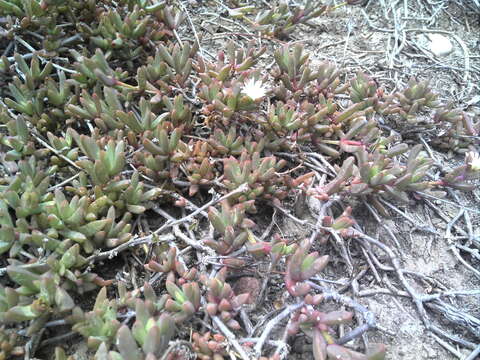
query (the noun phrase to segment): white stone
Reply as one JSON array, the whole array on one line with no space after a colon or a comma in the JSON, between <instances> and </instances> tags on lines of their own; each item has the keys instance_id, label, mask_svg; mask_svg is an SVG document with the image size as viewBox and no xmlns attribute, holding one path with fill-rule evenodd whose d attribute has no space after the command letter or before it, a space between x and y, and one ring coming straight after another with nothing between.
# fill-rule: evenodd
<instances>
[{"instance_id":1,"label":"white stone","mask_svg":"<svg viewBox=\"0 0 480 360\"><path fill-rule=\"evenodd\" d=\"M443 56L447 55L453 51L453 46L451 42L447 37L440 34L429 34L428 36L430 40L430 50L434 55L439 56Z\"/></svg>"}]
</instances>

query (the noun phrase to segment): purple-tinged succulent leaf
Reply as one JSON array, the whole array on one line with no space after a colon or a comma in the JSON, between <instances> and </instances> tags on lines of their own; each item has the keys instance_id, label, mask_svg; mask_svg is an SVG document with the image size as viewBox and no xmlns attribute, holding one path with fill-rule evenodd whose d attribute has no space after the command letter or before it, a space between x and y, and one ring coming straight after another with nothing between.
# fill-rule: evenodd
<instances>
[{"instance_id":1,"label":"purple-tinged succulent leaf","mask_svg":"<svg viewBox=\"0 0 480 360\"><path fill-rule=\"evenodd\" d=\"M327 346L327 350L328 358L330 360L353 360L350 354L350 351L343 347L339 345L335 344L331 344Z\"/></svg>"},{"instance_id":2,"label":"purple-tinged succulent leaf","mask_svg":"<svg viewBox=\"0 0 480 360\"><path fill-rule=\"evenodd\" d=\"M326 313L322 313L319 321L329 326L342 324L347 323L351 321L353 317L353 313L352 312L342 311L333 311Z\"/></svg>"},{"instance_id":3,"label":"purple-tinged succulent leaf","mask_svg":"<svg viewBox=\"0 0 480 360\"><path fill-rule=\"evenodd\" d=\"M116 340L116 345L119 351L123 358L131 360L141 360L141 355L137 345L127 325L122 325L117 333Z\"/></svg>"},{"instance_id":4,"label":"purple-tinged succulent leaf","mask_svg":"<svg viewBox=\"0 0 480 360\"><path fill-rule=\"evenodd\" d=\"M384 344L372 343L368 345L367 352L366 351L367 360L384 360L386 355L386 347Z\"/></svg>"},{"instance_id":5,"label":"purple-tinged succulent leaf","mask_svg":"<svg viewBox=\"0 0 480 360\"><path fill-rule=\"evenodd\" d=\"M321 333L321 331L315 328L313 330L313 346L312 344L314 359L317 360L327 360L327 344L324 338Z\"/></svg>"}]
</instances>

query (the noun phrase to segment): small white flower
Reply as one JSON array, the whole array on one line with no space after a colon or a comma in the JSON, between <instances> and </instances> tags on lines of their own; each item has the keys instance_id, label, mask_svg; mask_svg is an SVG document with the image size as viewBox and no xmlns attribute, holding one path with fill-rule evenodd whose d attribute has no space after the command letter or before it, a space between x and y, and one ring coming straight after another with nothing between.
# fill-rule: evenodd
<instances>
[{"instance_id":1,"label":"small white flower","mask_svg":"<svg viewBox=\"0 0 480 360\"><path fill-rule=\"evenodd\" d=\"M472 151L471 151L466 154L466 161L470 166L472 171L480 171L480 157L479 153Z\"/></svg>"},{"instance_id":2,"label":"small white flower","mask_svg":"<svg viewBox=\"0 0 480 360\"><path fill-rule=\"evenodd\" d=\"M266 88L261 81L256 81L253 79L249 79L245 84L242 90L243 93L249 97L254 101L263 97L266 95Z\"/></svg>"}]
</instances>

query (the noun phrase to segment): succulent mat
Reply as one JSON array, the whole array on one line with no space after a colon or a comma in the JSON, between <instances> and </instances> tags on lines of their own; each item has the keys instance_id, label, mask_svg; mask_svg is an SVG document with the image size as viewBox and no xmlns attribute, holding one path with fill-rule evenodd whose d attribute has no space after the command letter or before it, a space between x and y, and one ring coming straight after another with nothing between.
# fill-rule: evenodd
<instances>
[{"instance_id":1,"label":"succulent mat","mask_svg":"<svg viewBox=\"0 0 480 360\"><path fill-rule=\"evenodd\" d=\"M282 3L262 12L232 1L228 14L266 40L275 39L273 48L262 46L254 39L246 45L230 41L215 55L204 49L182 2L138 0L0 0L0 157L0 325L0 359L20 357L33 358L43 340L58 335L58 327L68 328L73 340L86 342L92 359L159 359L288 358L288 340L295 335L310 337L314 359L377 360L385 358L386 346L372 343L366 350L350 342L372 327L369 311L343 296L322 290L314 278L329 265L330 254L315 251L331 239L339 244L351 239L363 239L380 248L381 242L366 235L357 226L351 210L360 201L367 201L380 216L388 216L388 204L407 204L425 196L442 197L447 189L471 191L480 175L478 148L480 121L451 104L442 104L425 81L411 79L406 88L388 94L379 82L363 73L347 74L331 62L312 63L302 44L288 45L289 35L313 18L335 11L337 7L308 2L298 7ZM305 239L287 239L277 234L262 234L258 213L270 208L294 219L307 209L307 204L316 204L311 236ZM465 154L464 163L433 177L430 171L439 166L428 156L423 144L405 143L393 129L420 125L440 133L430 143L438 150ZM285 300L273 322L252 324L247 316L263 304L268 286L274 287ZM260 261L268 266L258 294L234 292L236 276ZM108 271L99 274L95 270L115 266L114 258L120 255L136 271L122 279ZM63 360L75 355L58 345L52 358ZM324 310L327 301L339 303L338 310ZM363 326L353 319L354 312L366 316ZM340 337L339 327L352 331ZM269 274L282 274L272 281ZM273 337L274 326L282 329Z\"/></svg>"}]
</instances>

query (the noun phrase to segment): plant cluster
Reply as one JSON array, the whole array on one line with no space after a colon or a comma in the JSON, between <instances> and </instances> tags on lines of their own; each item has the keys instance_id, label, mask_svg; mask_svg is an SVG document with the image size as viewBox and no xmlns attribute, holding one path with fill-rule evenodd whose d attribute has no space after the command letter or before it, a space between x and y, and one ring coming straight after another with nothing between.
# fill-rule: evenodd
<instances>
[{"instance_id":1,"label":"plant cluster","mask_svg":"<svg viewBox=\"0 0 480 360\"><path fill-rule=\"evenodd\" d=\"M332 331L332 327L351 322L354 313L346 311L333 311L325 313L306 306L296 312L291 318L288 328L289 335L294 335L301 331L309 334L312 338L312 349L315 359L343 359L366 360L376 360L384 358L385 348L383 344L370 344L366 354L359 353L340 345L336 344L331 335Z\"/></svg>"},{"instance_id":2,"label":"plant cluster","mask_svg":"<svg viewBox=\"0 0 480 360\"><path fill-rule=\"evenodd\" d=\"M314 66L302 45L283 45L276 48L272 70L261 71L266 48L251 42L243 48L230 41L213 61L203 56L198 43L180 39L179 33L188 15L180 8L149 0L92 1L26 0L0 0L0 14L6 37L1 42L0 81L9 84L0 89L0 257L0 359L22 355L21 346L27 339L14 335L13 329L24 328L23 335L32 336L57 319L84 338L95 359L160 359L186 351L202 359L228 358L231 333L245 334L241 314L251 295L235 293L233 285L234 272L256 258L270 263L269 270L284 273L282 287L289 298L309 305L292 314L288 327L290 334L302 332L312 337L315 359L383 359L386 348L367 349L366 356L334 343L335 326L352 321L350 312L321 312L322 297L308 282L326 267L330 256L313 251L319 240L288 241L278 236L260 240L253 216L263 207L281 208L295 197L315 196L324 201L362 197L382 209L380 198L409 203L413 196L448 188L470 190L480 175L479 157L473 150L480 122L459 110L442 106L425 81L410 81L407 88L388 95L367 75L360 73L348 82L341 81L341 70L329 62ZM434 165L418 145L411 147L384 132L379 120L416 125L419 112L425 113L436 108L433 120L444 133L436 140L439 147L466 153L465 163L435 178L428 177ZM334 9L309 2L297 9L283 4L255 15L254 30L285 38L299 25ZM118 253L130 248L132 256L131 272L141 270L141 282L120 283L113 272L97 275ZM315 187L316 174L280 155L285 152L301 160L308 151L324 157L336 174ZM322 235L353 236L352 208L322 218ZM208 221L195 223L190 215L179 221L169 219L153 232L150 211L159 208L182 212L193 208ZM100 287L93 309L86 309L80 301ZM183 255L193 243L199 262ZM196 206L211 194L213 201L203 209ZM54 354L58 360L69 358L59 347ZM187 349L169 346L181 340ZM176 235L160 241L163 231ZM243 16L244 8L231 11ZM10 46L13 40L24 47ZM92 272L102 259L105 263Z\"/></svg>"},{"instance_id":3,"label":"plant cluster","mask_svg":"<svg viewBox=\"0 0 480 360\"><path fill-rule=\"evenodd\" d=\"M248 14L254 13L255 7L251 5L229 8L228 12L231 17L243 20L249 24L256 30L267 36L282 39L288 39L293 32L297 28L299 24L310 25L310 20L320 17L330 11L332 11L337 7L314 3L316 2L309 0L304 3L291 4L287 1L282 0L278 4L274 4L270 9L257 12L253 18L247 17ZM232 5L236 6L240 5L234 1Z\"/></svg>"}]
</instances>

